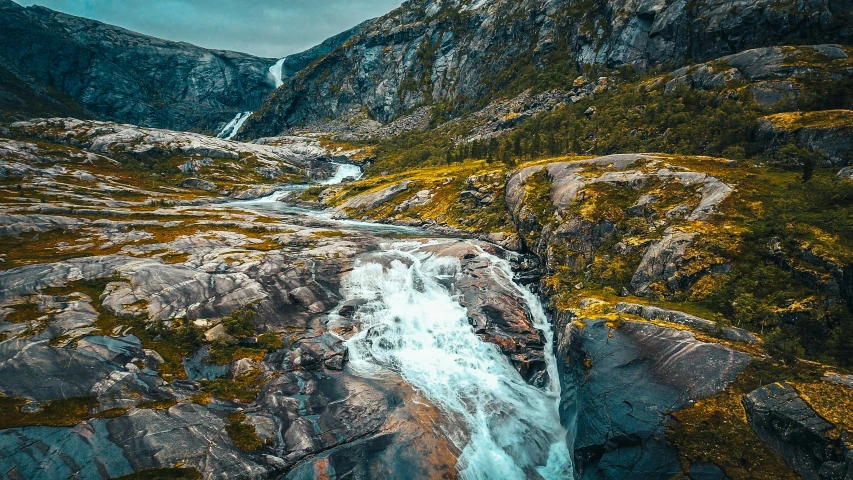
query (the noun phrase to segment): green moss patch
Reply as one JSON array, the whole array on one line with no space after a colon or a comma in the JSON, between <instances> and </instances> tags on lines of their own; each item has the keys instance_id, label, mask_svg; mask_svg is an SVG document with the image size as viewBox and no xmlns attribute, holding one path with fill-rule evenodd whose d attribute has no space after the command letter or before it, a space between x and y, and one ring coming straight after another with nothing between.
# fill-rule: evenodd
<instances>
[{"instance_id":1,"label":"green moss patch","mask_svg":"<svg viewBox=\"0 0 853 480\"><path fill-rule=\"evenodd\" d=\"M242 412L235 412L229 416L230 424L225 427L226 432L227 432L237 448L243 451L250 452L256 451L262 448L262 442L256 433L256 429L253 425L245 423L246 415Z\"/></svg>"},{"instance_id":2,"label":"green moss patch","mask_svg":"<svg viewBox=\"0 0 853 480\"><path fill-rule=\"evenodd\" d=\"M768 121L772 122L774 127L786 130L796 130L802 128L853 128L853 111L849 110L829 110L825 111L801 112L792 112L776 114L764 117Z\"/></svg>"},{"instance_id":3,"label":"green moss patch","mask_svg":"<svg viewBox=\"0 0 853 480\"><path fill-rule=\"evenodd\" d=\"M21 412L21 408L27 404L27 400L17 398L0 396L0 430L4 429L31 426L73 426L91 418L89 412L93 409L98 407L99 403L94 397L83 397L49 401L40 405L41 411L30 413Z\"/></svg>"},{"instance_id":4,"label":"green moss patch","mask_svg":"<svg viewBox=\"0 0 853 480\"><path fill-rule=\"evenodd\" d=\"M150 401L142 402L135 407L141 409L160 410L167 410L176 405L177 405L177 401L173 399L156 399Z\"/></svg>"},{"instance_id":5,"label":"green moss patch","mask_svg":"<svg viewBox=\"0 0 853 480\"><path fill-rule=\"evenodd\" d=\"M267 381L261 371L253 371L244 374L234 379L230 379L220 378L212 381L204 380L200 382L203 391L210 394L215 397L227 401L231 401L243 403L251 403L256 400L260 392L260 387Z\"/></svg>"}]
</instances>

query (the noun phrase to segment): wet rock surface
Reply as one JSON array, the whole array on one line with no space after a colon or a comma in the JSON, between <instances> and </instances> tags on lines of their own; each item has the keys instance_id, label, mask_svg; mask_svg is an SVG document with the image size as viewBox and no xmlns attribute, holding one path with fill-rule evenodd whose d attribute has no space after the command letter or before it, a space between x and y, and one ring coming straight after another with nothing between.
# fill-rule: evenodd
<instances>
[{"instance_id":1,"label":"wet rock surface","mask_svg":"<svg viewBox=\"0 0 853 480\"><path fill-rule=\"evenodd\" d=\"M380 472L406 472L407 478L436 478L455 475L457 448L437 429L442 415L398 377L363 379L347 371L347 350L340 338L327 331L324 318L341 300L337 289L355 257L377 248L384 235L367 229L349 230L334 222L302 215L220 206L219 201L192 199L175 202L172 195L193 198L192 190L174 187L160 194L129 185L124 177L106 178L87 161L100 162L140 131L160 147L201 148L210 156L223 144L228 155L235 150L218 140L128 127L133 133L98 123L73 123L99 131L80 143L87 148L103 145L104 157L91 158L74 146L60 156L63 166L50 173L36 167L48 153L14 143L14 157L4 157L4 168L13 165L29 193L43 187L58 194L53 203L39 202L37 212L27 212L27 198L2 205L4 239L64 234L52 249L69 249L71 258L32 254L0 270L0 389L4 398L23 402L9 411L22 416L23 425L4 418L0 436L0 470L11 479L113 478L139 471L181 465L198 470L206 478L302 478L320 471L333 475L376 475ZM78 165L93 170L92 178L120 189L147 192L164 200L162 208L138 200L114 201L74 194L75 183L40 182L50 175L67 175ZM73 405L83 402L72 418L58 423L40 418L55 405ZM232 315L251 310L251 327L234 327ZM275 154L302 156L287 147L246 145ZM77 181L90 182L91 178L78 174ZM147 219L137 219L141 206Z\"/></svg>"}]
</instances>

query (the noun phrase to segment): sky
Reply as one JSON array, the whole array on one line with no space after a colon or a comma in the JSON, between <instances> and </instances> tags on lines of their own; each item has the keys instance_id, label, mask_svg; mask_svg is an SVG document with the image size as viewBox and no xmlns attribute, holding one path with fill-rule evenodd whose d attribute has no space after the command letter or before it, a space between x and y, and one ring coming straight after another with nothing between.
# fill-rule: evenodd
<instances>
[{"instance_id":1,"label":"sky","mask_svg":"<svg viewBox=\"0 0 853 480\"><path fill-rule=\"evenodd\" d=\"M305 50L336 34L346 30L366 20L389 12L401 4L403 0L43 0L29 1L15 0L26 7L35 4L70 14L94 19L156 37L188 42L207 48L233 50L271 58L278 58Z\"/></svg>"}]
</instances>

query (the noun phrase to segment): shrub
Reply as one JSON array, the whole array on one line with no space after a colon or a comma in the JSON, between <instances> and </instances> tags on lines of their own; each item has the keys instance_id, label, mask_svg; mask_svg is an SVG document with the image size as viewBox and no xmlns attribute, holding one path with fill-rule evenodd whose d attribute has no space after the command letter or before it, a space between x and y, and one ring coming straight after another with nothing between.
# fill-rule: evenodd
<instances>
[{"instance_id":1,"label":"shrub","mask_svg":"<svg viewBox=\"0 0 853 480\"><path fill-rule=\"evenodd\" d=\"M797 358L804 355L804 350L795 332L786 328L777 328L765 338L765 345L769 354L773 357L789 365L795 363Z\"/></svg>"}]
</instances>

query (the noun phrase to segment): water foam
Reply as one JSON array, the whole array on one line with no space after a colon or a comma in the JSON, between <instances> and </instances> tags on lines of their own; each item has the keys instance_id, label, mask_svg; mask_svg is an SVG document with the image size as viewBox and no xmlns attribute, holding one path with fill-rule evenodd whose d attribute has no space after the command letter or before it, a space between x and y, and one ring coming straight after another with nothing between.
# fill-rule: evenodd
<instances>
[{"instance_id":1,"label":"water foam","mask_svg":"<svg viewBox=\"0 0 853 480\"><path fill-rule=\"evenodd\" d=\"M336 171L333 176L319 183L323 185L334 185L342 183L346 178L353 178L357 180L361 178L363 174L362 170L359 166L351 164L342 164L334 163L336 166Z\"/></svg>"},{"instance_id":2,"label":"water foam","mask_svg":"<svg viewBox=\"0 0 853 480\"><path fill-rule=\"evenodd\" d=\"M444 432L461 451L458 467L462 479L491 479L530 478L563 479L572 477L572 463L557 410L558 382L544 390L527 384L495 345L484 342L475 334L467 319L467 312L446 286L459 273L458 259L436 256L417 249L421 244L402 244L358 262L345 283L346 298L368 300L354 315L363 329L347 342L350 354L350 370L362 376L378 375L385 369L396 371L445 413ZM508 262L489 255L494 266L493 274L525 298L535 319L547 331L551 330L536 296L512 283ZM549 372L556 378L556 362L550 351Z\"/></svg>"},{"instance_id":3,"label":"water foam","mask_svg":"<svg viewBox=\"0 0 853 480\"><path fill-rule=\"evenodd\" d=\"M249 111L247 112L240 112L217 134L217 138L220 138L230 140L236 135L245 122L246 122L253 112Z\"/></svg>"},{"instance_id":4,"label":"water foam","mask_svg":"<svg viewBox=\"0 0 853 480\"><path fill-rule=\"evenodd\" d=\"M269 68L269 72L273 77L275 83L275 87L278 88L283 85L283 65L287 58L282 58L277 61L274 65Z\"/></svg>"}]
</instances>

